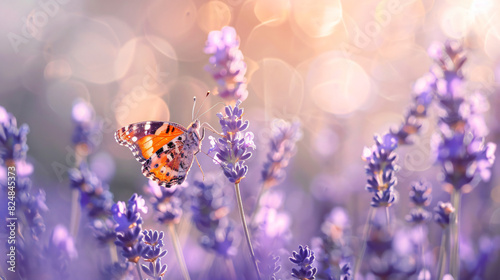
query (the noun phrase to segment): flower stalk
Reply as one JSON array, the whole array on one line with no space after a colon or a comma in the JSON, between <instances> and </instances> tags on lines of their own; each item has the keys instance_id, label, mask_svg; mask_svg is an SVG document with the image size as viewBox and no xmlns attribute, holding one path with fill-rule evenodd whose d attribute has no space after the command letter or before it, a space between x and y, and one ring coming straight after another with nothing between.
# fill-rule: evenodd
<instances>
[{"instance_id":1,"label":"flower stalk","mask_svg":"<svg viewBox=\"0 0 500 280\"><path fill-rule=\"evenodd\" d=\"M180 242L178 236L177 231L176 233L175 227L173 223L169 223L168 227L172 238L173 240L174 249L176 256L177 259L179 263L183 277L186 280L190 280L190 278L183 254Z\"/></svg>"},{"instance_id":2,"label":"flower stalk","mask_svg":"<svg viewBox=\"0 0 500 280\"><path fill-rule=\"evenodd\" d=\"M235 183L235 189L238 206L239 211L245 236L246 240L252 259L253 264L258 278L259 280L263 278L261 278L255 255L251 241L249 232L247 224L243 207L239 185L239 183Z\"/></svg>"}]
</instances>

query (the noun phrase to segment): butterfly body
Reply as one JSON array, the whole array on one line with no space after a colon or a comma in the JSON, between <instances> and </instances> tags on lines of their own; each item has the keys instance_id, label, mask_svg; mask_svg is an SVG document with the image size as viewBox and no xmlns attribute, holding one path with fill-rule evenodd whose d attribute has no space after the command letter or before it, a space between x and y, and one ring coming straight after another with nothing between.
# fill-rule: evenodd
<instances>
[{"instance_id":1,"label":"butterfly body","mask_svg":"<svg viewBox=\"0 0 500 280\"><path fill-rule=\"evenodd\" d=\"M186 128L179 124L168 122L157 122L151 121L132 124L118 130L115 134L116 141L121 145L129 147L135 157L142 165L142 173L148 178L158 183L158 185L166 187L182 183L192 165L195 156L201 149L201 142L204 135L200 133L200 124L197 119Z\"/></svg>"}]
</instances>

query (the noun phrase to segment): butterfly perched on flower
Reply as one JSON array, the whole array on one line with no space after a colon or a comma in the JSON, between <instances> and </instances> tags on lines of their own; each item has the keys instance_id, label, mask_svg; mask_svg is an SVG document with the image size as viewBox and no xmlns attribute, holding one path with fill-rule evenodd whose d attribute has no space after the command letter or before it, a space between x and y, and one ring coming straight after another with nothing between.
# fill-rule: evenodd
<instances>
[{"instance_id":1,"label":"butterfly perched on flower","mask_svg":"<svg viewBox=\"0 0 500 280\"><path fill-rule=\"evenodd\" d=\"M142 173L148 178L154 181L159 185L168 188L174 185L183 183L188 172L191 167L196 154L201 150L201 142L204 137L204 130L200 130L200 124L199 120L195 120L186 128L179 124L171 122L148 121L128 125L116 131L115 136L116 141L121 145L126 146L131 150L134 156L142 165Z\"/></svg>"}]
</instances>

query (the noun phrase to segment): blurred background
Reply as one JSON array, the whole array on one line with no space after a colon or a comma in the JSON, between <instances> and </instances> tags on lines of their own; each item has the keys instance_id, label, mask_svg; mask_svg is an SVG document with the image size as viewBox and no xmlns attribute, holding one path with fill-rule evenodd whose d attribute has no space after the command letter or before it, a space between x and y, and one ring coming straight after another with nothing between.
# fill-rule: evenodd
<instances>
[{"instance_id":1,"label":"blurred background","mask_svg":"<svg viewBox=\"0 0 500 280\"><path fill-rule=\"evenodd\" d=\"M207 91L214 91L216 84L204 69L209 57L203 50L208 33L228 25L235 28L240 38L240 48L247 64L248 98L242 104L258 147L249 163L250 171L241 188L250 209L258 190L262 164L268 150L270 122L275 118L301 122L303 134L295 156L287 169L288 177L276 189L286 194L283 207L291 217L292 249L298 244L307 244L318 231L325 215L335 206L344 206L349 214L354 236L360 236L366 217L371 195L364 190L366 179L361 154L364 146L372 146L374 133L383 133L400 123L412 97L412 87L417 79L427 73L432 63L426 52L430 44L451 39L462 40L468 56L464 71L470 91L480 90L489 100L489 110L485 116L490 129L489 141L500 143L499 125L500 39L500 2L492 0L389 0L385 1L295 0L239 0L205 1L196 0L110 1L51 0L0 2L0 105L17 117L18 124L26 123L30 126L28 155L35 168L33 182L47 192L47 203L53 212L62 211L47 218L48 223L69 224L70 191L66 172L74 163L71 139L73 128L71 109L76 100L85 100L94 107L96 115L103 123L102 132L96 141L101 145L90 159L107 176L115 201L128 199L133 192L143 193L142 187L147 183L129 150L115 143L113 132L130 123L149 120L172 121L186 126L190 123L194 96L202 101ZM433 184L433 205L440 200L449 200L449 195L441 189L437 179L439 168L433 164L429 143L435 127L435 114L431 112L413 146L399 148L399 201L392 210L397 219L403 220L409 209L408 194L411 181L425 178ZM475 239L485 232L496 237L500 232L500 185L497 163L490 182L481 184L463 199L462 235ZM198 157L205 173L221 174L210 157L200 153ZM200 120L219 128L216 113L223 109L220 104ZM439 246L440 228L430 228L431 248ZM202 112L221 101L215 94L207 98ZM188 181L201 176L196 163L190 172ZM201 150L208 151L210 143L205 139Z\"/></svg>"}]
</instances>

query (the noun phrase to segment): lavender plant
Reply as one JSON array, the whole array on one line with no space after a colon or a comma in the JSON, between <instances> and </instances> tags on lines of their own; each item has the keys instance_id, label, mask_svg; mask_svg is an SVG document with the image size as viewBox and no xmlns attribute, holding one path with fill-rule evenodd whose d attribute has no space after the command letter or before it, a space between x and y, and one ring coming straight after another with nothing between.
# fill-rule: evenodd
<instances>
[{"instance_id":1,"label":"lavender plant","mask_svg":"<svg viewBox=\"0 0 500 280\"><path fill-rule=\"evenodd\" d=\"M232 223L228 216L230 209L228 201L223 191L223 186L211 176L207 176L204 181L195 181L193 185L194 189L192 193L191 206L192 220L198 230L203 234L200 240L202 247L215 253L225 258L229 258L235 255L236 251L234 244L234 231Z\"/></svg>"},{"instance_id":2,"label":"lavender plant","mask_svg":"<svg viewBox=\"0 0 500 280\"><path fill-rule=\"evenodd\" d=\"M225 27L220 31L212 31L209 35L208 39L206 43L205 52L210 54L214 54L210 59L208 68L219 85L219 94L224 98L228 99L231 104L235 102L234 109L231 105L225 106L225 115L217 113L222 130L221 138L217 139L210 137L211 145L209 153L214 153L214 161L222 167L224 174L230 182L235 184L235 190L238 206L247 243L252 259L255 270L258 278L261 279L257 262L249 234L239 187L240 181L244 178L248 171L248 166L245 165L245 161L251 157L250 149L256 149L253 140L254 136L252 132L247 132L243 133L249 126L249 121L243 121L242 117L243 113L243 109L239 108L242 101L246 99L248 93L246 89L246 80L243 78L246 71L246 65L243 61L243 54L238 50L239 42L234 28L229 27Z\"/></svg>"},{"instance_id":3,"label":"lavender plant","mask_svg":"<svg viewBox=\"0 0 500 280\"><path fill-rule=\"evenodd\" d=\"M299 244L299 248L298 252L293 250L292 255L289 259L296 267L292 268L292 272L291 275L295 278L302 280L314 280L317 268L313 266L314 260L315 259L314 252L307 246L303 247Z\"/></svg>"},{"instance_id":4,"label":"lavender plant","mask_svg":"<svg viewBox=\"0 0 500 280\"><path fill-rule=\"evenodd\" d=\"M8 194L10 200L15 207L1 218L5 221L15 219L14 227L9 230L17 232L14 236L10 232L10 236L15 237L14 242L7 240L5 244L9 249L14 243L17 253L17 261L9 266L14 269L9 271L14 273L21 279L30 279L42 275L48 275L45 277L67 277L67 268L70 260L76 258L77 254L72 239L67 233L66 228L60 225L56 226L52 232L48 245L44 245L43 237L46 227L43 213L48 211L44 190L33 191L31 177L34 167L27 161L26 154L28 147L26 143L29 129L25 123L18 128L16 118L0 106L0 153L1 165L7 170L12 171L14 180L0 181L0 188L3 193ZM44 261L46 256L50 256L48 263Z\"/></svg>"},{"instance_id":5,"label":"lavender plant","mask_svg":"<svg viewBox=\"0 0 500 280\"><path fill-rule=\"evenodd\" d=\"M444 46L436 45L430 46L429 55L435 60L436 66L430 71L436 78L436 87L434 92L440 111L438 123L439 133L434 136L433 147L437 162L441 167L443 175L443 185L446 190L451 193L451 199L454 209L450 230L452 246L450 256L450 273L457 280L460 272L459 245L459 220L461 193L470 191L475 183L473 178L479 178L485 181L489 180L491 167L495 158L494 153L497 145L490 143L484 144L484 139L488 133L480 106L475 106L471 99L478 99L476 95L466 96L465 83L462 68L466 60L466 56L462 46L457 42L447 41Z\"/></svg>"},{"instance_id":6,"label":"lavender plant","mask_svg":"<svg viewBox=\"0 0 500 280\"><path fill-rule=\"evenodd\" d=\"M349 262L353 259L352 250L349 246L347 237L350 233L350 223L347 211L343 208L339 207L334 207L326 217L321 226L321 235L312 239L312 250L316 253L317 269L316 279L326 280L343 279L342 277L350 277L351 271Z\"/></svg>"},{"instance_id":7,"label":"lavender plant","mask_svg":"<svg viewBox=\"0 0 500 280\"><path fill-rule=\"evenodd\" d=\"M174 244L175 253L181 269L184 279L190 279L177 232L174 226L179 223L183 212L181 206L181 200L179 196L183 188L187 186L187 183L185 183L168 188L160 187L156 182L149 180L146 192L150 194L150 200L153 206L157 222L161 224L167 225Z\"/></svg>"},{"instance_id":8,"label":"lavender plant","mask_svg":"<svg viewBox=\"0 0 500 280\"><path fill-rule=\"evenodd\" d=\"M211 31L208 36L204 50L205 53L213 55L209 59L209 63L205 68L212 76L217 83L218 93L221 98L233 103L238 100L243 101L247 98L248 94L245 74L247 70L246 64L243 60L243 55L239 48L240 43L236 31L233 27L226 26L219 31Z\"/></svg>"},{"instance_id":9,"label":"lavender plant","mask_svg":"<svg viewBox=\"0 0 500 280\"><path fill-rule=\"evenodd\" d=\"M148 250L146 245L143 240L144 236L142 229L143 220L140 213L147 213L147 208L144 199L136 194L133 194L127 203L120 201L112 206L113 217L117 225L115 229L116 233L116 239L115 243L118 247L123 257L129 262L135 263L140 278L143 280L139 262L142 254Z\"/></svg>"}]
</instances>

